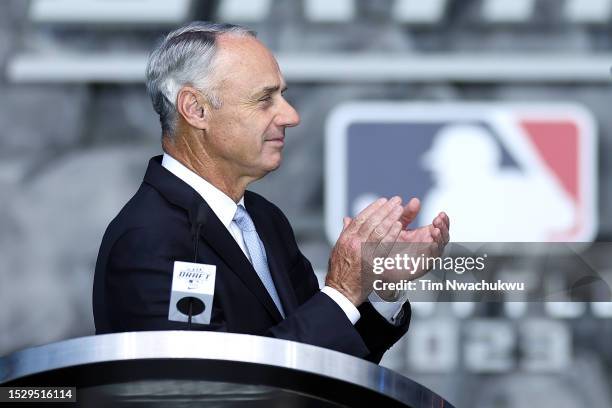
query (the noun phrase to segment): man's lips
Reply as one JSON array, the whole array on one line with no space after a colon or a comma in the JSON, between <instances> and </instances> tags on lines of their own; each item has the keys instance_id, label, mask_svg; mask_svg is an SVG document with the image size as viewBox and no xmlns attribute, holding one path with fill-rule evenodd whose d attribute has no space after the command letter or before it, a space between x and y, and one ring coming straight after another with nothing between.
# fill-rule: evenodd
<instances>
[{"instance_id":1,"label":"man's lips","mask_svg":"<svg viewBox=\"0 0 612 408\"><path fill-rule=\"evenodd\" d=\"M284 143L285 136L284 138L284 136L280 136L282 137L269 138L264 141L269 142L273 142Z\"/></svg>"}]
</instances>

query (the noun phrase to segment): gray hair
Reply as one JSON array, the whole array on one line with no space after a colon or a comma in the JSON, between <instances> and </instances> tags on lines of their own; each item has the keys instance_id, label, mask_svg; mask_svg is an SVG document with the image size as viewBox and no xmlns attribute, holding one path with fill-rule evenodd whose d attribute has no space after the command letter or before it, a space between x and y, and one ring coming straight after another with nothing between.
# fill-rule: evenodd
<instances>
[{"instance_id":1,"label":"gray hair","mask_svg":"<svg viewBox=\"0 0 612 408\"><path fill-rule=\"evenodd\" d=\"M217 110L221 105L221 101L214 91L211 77L214 70L214 59L217 50L216 39L220 34L228 34L238 36L256 36L255 32L241 26L229 24L224 24L196 21L177 29L168 34L150 54L146 69L146 87L154 108L159 115L162 131L162 136L173 136L177 119L176 100L178 92L184 85L191 85L203 92L213 107Z\"/></svg>"}]
</instances>

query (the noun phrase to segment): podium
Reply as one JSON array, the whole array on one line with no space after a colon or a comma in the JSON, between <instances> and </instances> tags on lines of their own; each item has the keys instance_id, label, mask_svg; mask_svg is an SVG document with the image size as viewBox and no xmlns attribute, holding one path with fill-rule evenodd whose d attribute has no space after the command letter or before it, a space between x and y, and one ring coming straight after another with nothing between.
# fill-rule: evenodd
<instances>
[{"instance_id":1,"label":"podium","mask_svg":"<svg viewBox=\"0 0 612 408\"><path fill-rule=\"evenodd\" d=\"M340 406L407 407L453 407L449 403L425 387L388 369L342 353L301 343L250 335L197 331L153 331L121 333L77 338L28 349L0 358L0 387L53 386L77 387L77 402L65 404L72 407L209 407L336 407Z\"/></svg>"}]
</instances>

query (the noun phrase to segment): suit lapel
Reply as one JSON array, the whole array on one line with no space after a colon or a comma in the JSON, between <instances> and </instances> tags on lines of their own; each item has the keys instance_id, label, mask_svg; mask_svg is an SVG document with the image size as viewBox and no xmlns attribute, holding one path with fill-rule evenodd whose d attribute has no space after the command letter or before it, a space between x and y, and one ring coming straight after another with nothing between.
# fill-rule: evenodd
<instances>
[{"instance_id":1,"label":"suit lapel","mask_svg":"<svg viewBox=\"0 0 612 408\"><path fill-rule=\"evenodd\" d=\"M151 159L144 178L144 182L152 186L170 202L184 209L188 212L193 232L198 212L203 211L202 224L200 231L200 235L216 253L242 281L245 285L255 296L259 300L275 321L280 322L283 318L253 267L231 235L202 197L192 188L161 165L161 155Z\"/></svg>"},{"instance_id":2,"label":"suit lapel","mask_svg":"<svg viewBox=\"0 0 612 408\"><path fill-rule=\"evenodd\" d=\"M298 304L297 297L289 279L288 273L282 265L286 265L288 260L282 258L282 250L283 244L280 240L278 234L274 232L269 221L265 221L271 217L250 198L248 190L245 194L245 205L255 225L258 234L265 247L269 268L286 315L288 315L297 308Z\"/></svg>"}]
</instances>

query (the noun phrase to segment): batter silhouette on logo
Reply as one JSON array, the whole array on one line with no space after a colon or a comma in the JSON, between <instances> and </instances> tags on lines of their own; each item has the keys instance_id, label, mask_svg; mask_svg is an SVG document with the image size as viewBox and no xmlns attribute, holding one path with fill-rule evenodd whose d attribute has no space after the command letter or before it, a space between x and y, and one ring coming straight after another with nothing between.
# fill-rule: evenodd
<instances>
[{"instance_id":1,"label":"batter silhouette on logo","mask_svg":"<svg viewBox=\"0 0 612 408\"><path fill-rule=\"evenodd\" d=\"M423 198L421 216L429 220L443 207L453 220L453 242L538 242L554 240L554 236L575 226L575 204L551 172L543 164L521 163L518 157L519 168L502 167L502 152L499 144L491 133L484 127L467 124L453 124L442 128L435 136L431 148L423 155L422 164L433 176L433 185Z\"/></svg>"}]
</instances>

